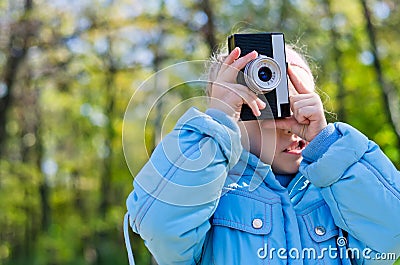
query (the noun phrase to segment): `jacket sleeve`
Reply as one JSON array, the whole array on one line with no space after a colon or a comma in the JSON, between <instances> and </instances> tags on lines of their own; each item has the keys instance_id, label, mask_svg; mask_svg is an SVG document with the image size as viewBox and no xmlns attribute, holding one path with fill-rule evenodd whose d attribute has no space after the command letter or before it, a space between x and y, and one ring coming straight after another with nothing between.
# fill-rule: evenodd
<instances>
[{"instance_id":1,"label":"jacket sleeve","mask_svg":"<svg viewBox=\"0 0 400 265\"><path fill-rule=\"evenodd\" d=\"M147 247L160 265L165 264L196 264L201 257L202 247L210 227L209 219L215 211L228 171L238 160L242 151L239 129L236 123L223 113L214 109L207 110L206 114L192 108L182 116L171 133L166 136L156 148L146 164L134 179L134 188L127 200L127 206L130 217L130 225L134 232L138 233L144 240Z\"/></svg>"},{"instance_id":2,"label":"jacket sleeve","mask_svg":"<svg viewBox=\"0 0 400 265\"><path fill-rule=\"evenodd\" d=\"M303 160L299 170L316 186L320 188L323 196L330 208L337 226L348 232L348 248L358 248L362 251L367 249L372 251L366 256L361 255L356 262L360 264L376 264L381 253L396 253L398 259L400 251L400 173L377 145L351 126L343 123L330 124L316 137L303 152ZM380 264L392 264L394 260L380 261Z\"/></svg>"}]
</instances>

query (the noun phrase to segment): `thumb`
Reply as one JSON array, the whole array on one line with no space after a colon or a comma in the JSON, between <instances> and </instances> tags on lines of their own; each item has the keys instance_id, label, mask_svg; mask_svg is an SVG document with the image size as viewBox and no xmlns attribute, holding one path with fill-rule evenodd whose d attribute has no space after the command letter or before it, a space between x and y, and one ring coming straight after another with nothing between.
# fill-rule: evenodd
<instances>
[{"instance_id":1,"label":"thumb","mask_svg":"<svg viewBox=\"0 0 400 265\"><path fill-rule=\"evenodd\" d=\"M288 72L289 78L296 90L299 94L308 94L313 92L314 90L314 85L312 77L310 78L309 74L305 75L305 71L301 68L292 66L293 65L289 65L288 68ZM301 72L303 71L304 73Z\"/></svg>"}]
</instances>

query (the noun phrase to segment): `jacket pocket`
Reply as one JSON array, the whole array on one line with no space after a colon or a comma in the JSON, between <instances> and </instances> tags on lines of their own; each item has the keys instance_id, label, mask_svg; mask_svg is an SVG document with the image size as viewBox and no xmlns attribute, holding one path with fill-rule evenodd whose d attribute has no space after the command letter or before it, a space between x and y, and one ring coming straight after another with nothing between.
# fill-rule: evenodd
<instances>
[{"instance_id":1,"label":"jacket pocket","mask_svg":"<svg viewBox=\"0 0 400 265\"><path fill-rule=\"evenodd\" d=\"M243 191L235 190L236 191L231 191L220 198L219 204L212 221L212 225L217 226L223 226L249 233L259 235L266 235L271 232L272 224L272 207L271 203L276 202L277 198L269 200Z\"/></svg>"},{"instance_id":2,"label":"jacket pocket","mask_svg":"<svg viewBox=\"0 0 400 265\"><path fill-rule=\"evenodd\" d=\"M303 219L310 238L314 241L318 243L326 241L334 237L336 238L338 236L339 232L338 228L334 222L333 218L328 205L324 202L325 203L320 203L310 212L302 216Z\"/></svg>"},{"instance_id":3,"label":"jacket pocket","mask_svg":"<svg viewBox=\"0 0 400 265\"><path fill-rule=\"evenodd\" d=\"M266 257L267 250L270 245L272 232L273 212L276 207L277 210L280 201L279 197L272 197L270 198L262 197L250 192L238 190L234 190L227 193L221 197L216 211L211 221L212 225L210 240L211 244L206 247L205 264L229 264L233 265L240 264L264 264Z\"/></svg>"},{"instance_id":4,"label":"jacket pocket","mask_svg":"<svg viewBox=\"0 0 400 265\"><path fill-rule=\"evenodd\" d=\"M334 222L333 217L328 206L325 201L321 201L313 206L301 215L301 219L300 224L302 224L301 241L302 239L304 264L341 264L340 251L336 244L339 233L339 229Z\"/></svg>"}]
</instances>

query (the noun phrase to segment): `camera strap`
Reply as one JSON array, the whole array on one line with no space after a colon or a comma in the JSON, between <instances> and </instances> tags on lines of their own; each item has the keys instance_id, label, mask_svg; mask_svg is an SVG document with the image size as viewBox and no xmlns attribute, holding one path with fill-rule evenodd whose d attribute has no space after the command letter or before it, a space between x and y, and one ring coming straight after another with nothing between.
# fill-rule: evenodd
<instances>
[{"instance_id":1,"label":"camera strap","mask_svg":"<svg viewBox=\"0 0 400 265\"><path fill-rule=\"evenodd\" d=\"M129 235L129 213L126 213L124 219L123 229L124 235L124 239L126 248L128 255L129 265L135 265L134 258L131 246Z\"/></svg>"}]
</instances>

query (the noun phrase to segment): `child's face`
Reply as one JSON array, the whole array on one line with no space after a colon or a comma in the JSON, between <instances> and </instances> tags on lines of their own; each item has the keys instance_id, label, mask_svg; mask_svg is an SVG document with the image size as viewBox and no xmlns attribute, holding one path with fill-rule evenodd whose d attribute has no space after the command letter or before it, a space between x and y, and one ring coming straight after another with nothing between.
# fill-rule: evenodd
<instances>
[{"instance_id":1,"label":"child's face","mask_svg":"<svg viewBox=\"0 0 400 265\"><path fill-rule=\"evenodd\" d=\"M286 130L278 129L262 128L262 121L248 121L240 123L242 134L242 143L244 147L257 156L264 162L272 165L273 172L280 174L291 174L297 172L302 158L301 153L308 143L296 135Z\"/></svg>"},{"instance_id":2,"label":"child's face","mask_svg":"<svg viewBox=\"0 0 400 265\"><path fill-rule=\"evenodd\" d=\"M292 174L297 172L302 158L301 153L308 143L288 130L264 128L262 125L263 121L254 120L250 121L238 122L241 129L243 146L252 153L258 156L264 163L271 164L274 172L280 174ZM299 67L293 67L294 71L301 76L302 81L310 87L310 89L314 90L314 84L313 80L306 71ZM289 80L289 89L290 95L298 94L293 84Z\"/></svg>"}]
</instances>

